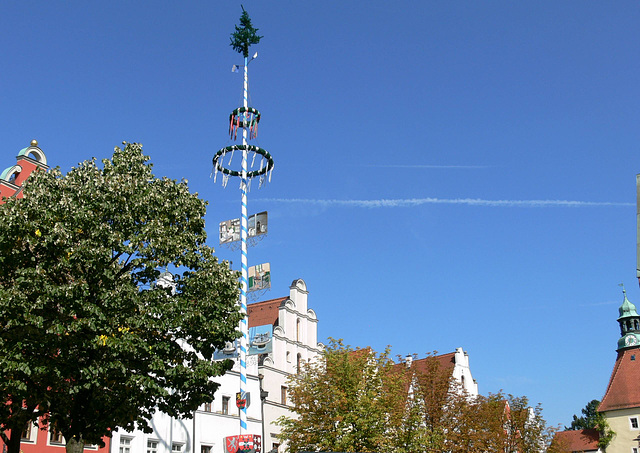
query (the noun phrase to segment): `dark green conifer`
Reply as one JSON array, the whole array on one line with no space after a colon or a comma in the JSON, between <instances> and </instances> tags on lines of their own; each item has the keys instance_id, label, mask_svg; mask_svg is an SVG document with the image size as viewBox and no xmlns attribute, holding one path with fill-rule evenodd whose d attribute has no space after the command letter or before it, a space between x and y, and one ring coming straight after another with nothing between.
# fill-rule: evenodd
<instances>
[{"instance_id":1,"label":"dark green conifer","mask_svg":"<svg viewBox=\"0 0 640 453\"><path fill-rule=\"evenodd\" d=\"M257 33L258 29L253 27L249 15L241 5L243 12L240 19L240 25L235 25L235 31L231 35L231 45L235 51L242 54L246 58L248 57L250 45L258 44L262 36L258 36Z\"/></svg>"}]
</instances>

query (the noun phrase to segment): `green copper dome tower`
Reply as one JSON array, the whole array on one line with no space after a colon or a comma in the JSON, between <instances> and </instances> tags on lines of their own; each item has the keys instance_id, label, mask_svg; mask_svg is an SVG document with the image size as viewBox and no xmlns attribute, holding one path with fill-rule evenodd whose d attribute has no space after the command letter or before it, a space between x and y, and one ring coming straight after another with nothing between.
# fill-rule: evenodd
<instances>
[{"instance_id":1,"label":"green copper dome tower","mask_svg":"<svg viewBox=\"0 0 640 453\"><path fill-rule=\"evenodd\" d=\"M638 315L635 305L629 301L626 295L626 292L623 288L624 299L622 304L619 309L620 317L616 320L619 322L621 330L621 337L618 341L618 351L628 348L640 346L640 315Z\"/></svg>"}]
</instances>

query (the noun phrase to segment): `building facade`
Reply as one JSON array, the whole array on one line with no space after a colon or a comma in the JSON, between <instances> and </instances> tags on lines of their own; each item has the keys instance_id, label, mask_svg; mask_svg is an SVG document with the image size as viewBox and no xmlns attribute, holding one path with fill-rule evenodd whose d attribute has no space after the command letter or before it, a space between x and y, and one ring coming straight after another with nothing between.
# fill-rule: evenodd
<instances>
[{"instance_id":1,"label":"building facade","mask_svg":"<svg viewBox=\"0 0 640 453\"><path fill-rule=\"evenodd\" d=\"M322 346L317 340L317 328L318 320L314 311L308 307L308 292L304 280L298 279L291 284L289 296L248 305L250 350L247 359L247 387L249 395L249 403L247 409L247 432L253 435L261 435L261 451L282 450L278 436L280 430L276 422L280 416L291 415L291 407L287 400L288 377L299 370L305 361L312 360L321 352ZM236 351L236 345L230 344L217 357L234 360L233 369L215 380L221 384L213 402L204 405L194 412L192 419L176 419L157 411L151 422L151 434L136 430L130 433L120 430L115 431L111 440L111 453L233 453L233 445L227 445L226 437L240 435L239 410L236 406L236 394L239 390L240 371Z\"/></svg>"},{"instance_id":2,"label":"building facade","mask_svg":"<svg viewBox=\"0 0 640 453\"><path fill-rule=\"evenodd\" d=\"M453 352L434 356L440 368L450 374L453 380L459 387L460 391L464 391L468 395L473 398L479 395L477 382L473 377L470 370L468 353L461 347L459 347ZM405 357L405 366L423 371L429 359L415 359L411 356Z\"/></svg>"},{"instance_id":3,"label":"building facade","mask_svg":"<svg viewBox=\"0 0 640 453\"><path fill-rule=\"evenodd\" d=\"M292 281L289 297L248 305L249 326L268 324L273 326L273 353L260 357L259 372L262 377L262 390L268 393L264 401L264 423L265 429L263 443L265 451L282 451L278 437L281 428L276 423L279 417L292 415L291 406L288 400L288 377L298 373L305 362L315 360L322 350L323 346L318 340L317 330L318 320L314 310L308 307L308 294L306 283L301 279Z\"/></svg>"},{"instance_id":4,"label":"building facade","mask_svg":"<svg viewBox=\"0 0 640 453\"><path fill-rule=\"evenodd\" d=\"M3 198L22 198L22 186L31 173L35 171L48 169L46 156L43 151L39 148L37 140L32 140L30 146L20 150L16 158L16 164L5 169L0 175L0 203L4 203Z\"/></svg>"},{"instance_id":5,"label":"building facade","mask_svg":"<svg viewBox=\"0 0 640 453\"><path fill-rule=\"evenodd\" d=\"M617 344L617 357L606 392L598 408L599 413L603 413L610 427L615 434L611 442L606 448L606 453L640 453L640 317L637 312L635 305L630 302L624 291L624 299L619 311L619 316L617 320L620 326L620 337Z\"/></svg>"}]
</instances>

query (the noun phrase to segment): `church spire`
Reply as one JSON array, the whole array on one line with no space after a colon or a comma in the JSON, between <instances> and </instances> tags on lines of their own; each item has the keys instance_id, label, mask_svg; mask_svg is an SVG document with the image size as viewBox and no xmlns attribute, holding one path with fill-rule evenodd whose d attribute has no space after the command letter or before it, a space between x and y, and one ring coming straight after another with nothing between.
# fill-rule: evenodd
<instances>
[{"instance_id":1,"label":"church spire","mask_svg":"<svg viewBox=\"0 0 640 453\"><path fill-rule=\"evenodd\" d=\"M618 342L618 346L617 350L620 351L627 348L640 346L640 316L637 311L635 305L630 302L627 297L626 292L623 286L623 293L624 299L622 304L619 309L619 317L617 320L619 323L621 331L621 336Z\"/></svg>"}]
</instances>

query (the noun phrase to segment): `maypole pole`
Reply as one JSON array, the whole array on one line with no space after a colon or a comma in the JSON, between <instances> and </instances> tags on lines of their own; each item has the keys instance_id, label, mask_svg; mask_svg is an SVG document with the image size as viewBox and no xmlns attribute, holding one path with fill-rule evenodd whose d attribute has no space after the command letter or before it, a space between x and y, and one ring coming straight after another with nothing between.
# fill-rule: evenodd
<instances>
[{"instance_id":1,"label":"maypole pole","mask_svg":"<svg viewBox=\"0 0 640 453\"><path fill-rule=\"evenodd\" d=\"M274 167L272 156L262 148L248 144L248 140L256 137L260 113L248 105L248 65L257 55L257 53L249 60L249 47L259 42L262 37L257 35L257 30L252 25L248 14L243 7L240 24L235 26L235 31L231 36L231 47L244 56L243 106L234 110L230 116L229 132L232 139L236 139L238 130L242 128L242 145L233 145L220 149L213 158L214 174L214 183L218 172L222 172L222 183L225 187L230 176L240 177L241 205L240 237L241 243L241 281L240 310L243 316L239 326L241 333L238 355L240 366L240 390L239 395L240 423L239 436L227 436L226 450L230 453L237 451L260 451L260 436L247 434L247 353L249 344L248 337L247 295L249 287L248 282L248 265L247 252L248 224L247 197L250 179L259 176L261 185ZM242 151L241 170L237 171L231 168L233 153L237 150ZM255 170L256 160L259 160L259 167ZM225 156L229 156L228 163L224 163ZM251 157L251 170L249 166L249 157Z\"/></svg>"},{"instance_id":2,"label":"maypole pole","mask_svg":"<svg viewBox=\"0 0 640 453\"><path fill-rule=\"evenodd\" d=\"M242 152L241 175L241 293L240 306L243 317L241 321L241 330L242 334L241 338L239 358L240 358L240 391L241 395L246 395L246 360L248 344L248 327L247 304L248 278L247 243L248 227L247 198L248 183L247 178L247 128L242 128L242 141L243 145ZM243 107L246 113L248 105L248 55L244 55ZM240 413L240 435L246 434L247 430L247 408L245 403L245 407L241 408Z\"/></svg>"}]
</instances>

